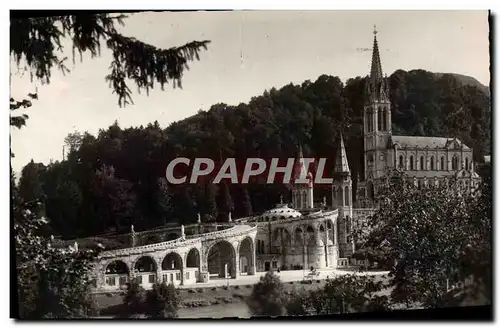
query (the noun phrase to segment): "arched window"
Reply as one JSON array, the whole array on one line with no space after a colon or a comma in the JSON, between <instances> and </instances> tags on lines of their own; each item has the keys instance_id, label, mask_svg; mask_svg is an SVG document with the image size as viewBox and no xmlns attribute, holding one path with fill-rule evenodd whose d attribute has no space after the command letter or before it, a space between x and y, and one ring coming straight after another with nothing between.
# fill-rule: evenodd
<instances>
[{"instance_id":1,"label":"arched window","mask_svg":"<svg viewBox=\"0 0 500 328\"><path fill-rule=\"evenodd\" d=\"M446 170L445 161L445 159L443 155L441 158L441 162L440 167L441 165L440 169L442 170Z\"/></svg>"},{"instance_id":2,"label":"arched window","mask_svg":"<svg viewBox=\"0 0 500 328\"><path fill-rule=\"evenodd\" d=\"M409 166L410 164L410 170L414 170L414 160L413 156L414 155L410 156L410 161Z\"/></svg>"},{"instance_id":3,"label":"arched window","mask_svg":"<svg viewBox=\"0 0 500 328\"><path fill-rule=\"evenodd\" d=\"M458 168L458 159L455 155L452 160L452 170L457 170Z\"/></svg>"},{"instance_id":4,"label":"arched window","mask_svg":"<svg viewBox=\"0 0 500 328\"><path fill-rule=\"evenodd\" d=\"M382 121L382 112L383 111L379 110L377 112L377 130L379 131L383 129L381 129Z\"/></svg>"},{"instance_id":5,"label":"arched window","mask_svg":"<svg viewBox=\"0 0 500 328\"><path fill-rule=\"evenodd\" d=\"M345 200L345 204L346 206L350 206L350 195L348 186L345 186L345 196L344 194Z\"/></svg>"},{"instance_id":6,"label":"arched window","mask_svg":"<svg viewBox=\"0 0 500 328\"><path fill-rule=\"evenodd\" d=\"M387 114L389 113L389 109L388 108L384 108L384 131L390 130L388 126L389 122L387 122Z\"/></svg>"},{"instance_id":7,"label":"arched window","mask_svg":"<svg viewBox=\"0 0 500 328\"><path fill-rule=\"evenodd\" d=\"M399 166L400 168L404 168L404 159L403 155L400 155L399 158Z\"/></svg>"},{"instance_id":8,"label":"arched window","mask_svg":"<svg viewBox=\"0 0 500 328\"><path fill-rule=\"evenodd\" d=\"M434 158L435 157L431 156L430 161L430 170L432 170L433 172L434 168Z\"/></svg>"},{"instance_id":9,"label":"arched window","mask_svg":"<svg viewBox=\"0 0 500 328\"><path fill-rule=\"evenodd\" d=\"M420 170L424 170L425 165L424 164L424 158L422 155L420 158Z\"/></svg>"},{"instance_id":10,"label":"arched window","mask_svg":"<svg viewBox=\"0 0 500 328\"><path fill-rule=\"evenodd\" d=\"M465 169L468 170L469 170L469 160L467 156L465 159Z\"/></svg>"}]
</instances>

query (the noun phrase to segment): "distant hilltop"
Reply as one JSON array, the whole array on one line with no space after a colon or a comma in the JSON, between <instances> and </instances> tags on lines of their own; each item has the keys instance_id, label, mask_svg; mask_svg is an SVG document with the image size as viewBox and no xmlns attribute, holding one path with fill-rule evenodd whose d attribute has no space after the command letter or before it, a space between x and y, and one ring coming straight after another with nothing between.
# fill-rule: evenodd
<instances>
[{"instance_id":1,"label":"distant hilltop","mask_svg":"<svg viewBox=\"0 0 500 328\"><path fill-rule=\"evenodd\" d=\"M464 85L467 85L474 86L486 93L489 97L490 95L490 87L483 84L473 77L465 75L454 73L434 73L438 79L440 77L443 75L450 75L455 77L458 81Z\"/></svg>"}]
</instances>

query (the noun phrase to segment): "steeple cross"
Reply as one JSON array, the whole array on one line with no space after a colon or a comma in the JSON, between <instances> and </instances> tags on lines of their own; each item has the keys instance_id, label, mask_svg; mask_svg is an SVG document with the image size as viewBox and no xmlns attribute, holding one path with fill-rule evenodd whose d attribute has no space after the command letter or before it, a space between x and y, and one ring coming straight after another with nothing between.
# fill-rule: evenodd
<instances>
[{"instance_id":1,"label":"steeple cross","mask_svg":"<svg viewBox=\"0 0 500 328\"><path fill-rule=\"evenodd\" d=\"M378 33L376 27L376 25L374 25L374 29L373 34L376 35Z\"/></svg>"}]
</instances>

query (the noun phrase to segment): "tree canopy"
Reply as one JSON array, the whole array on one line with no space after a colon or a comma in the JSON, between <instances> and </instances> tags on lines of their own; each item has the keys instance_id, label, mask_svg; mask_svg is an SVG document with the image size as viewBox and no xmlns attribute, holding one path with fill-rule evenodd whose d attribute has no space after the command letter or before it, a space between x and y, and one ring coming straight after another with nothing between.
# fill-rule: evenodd
<instances>
[{"instance_id":1,"label":"tree canopy","mask_svg":"<svg viewBox=\"0 0 500 328\"><path fill-rule=\"evenodd\" d=\"M472 278L474 287L461 294L462 297L473 296L491 300L490 290L491 286L492 209L491 186L485 183L481 184L476 191L471 192L458 181L450 181L448 185L415 187L403 174L395 173L391 183L381 190L379 200L382 204L375 214L358 227L356 239L358 243L356 258L377 262L390 271L393 300L408 305L419 304L425 307L440 307L460 304L461 299L450 298L450 286L464 284Z\"/></svg>"}]
</instances>

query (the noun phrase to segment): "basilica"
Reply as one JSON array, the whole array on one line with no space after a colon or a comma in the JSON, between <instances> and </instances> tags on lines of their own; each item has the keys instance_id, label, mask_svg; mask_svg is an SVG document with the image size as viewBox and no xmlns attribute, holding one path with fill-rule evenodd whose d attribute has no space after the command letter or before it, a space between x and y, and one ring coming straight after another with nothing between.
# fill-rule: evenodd
<instances>
[{"instance_id":1,"label":"basilica","mask_svg":"<svg viewBox=\"0 0 500 328\"><path fill-rule=\"evenodd\" d=\"M324 199L320 202L315 202L312 174L301 166L297 173L308 178L308 183L293 185L291 192L291 204L280 202L276 207L256 216L234 219L229 215L229 223L198 223L186 226L172 226L136 233L132 227L129 234L100 237L101 241L112 245L104 250L95 264L93 274L94 288L98 291L114 291L125 287L128 281L135 279L145 288L149 288L156 282L160 281L177 285L193 285L205 283L213 279L237 279L241 276L272 270L291 270L339 268L355 264L351 257L356 248L350 234L356 221L368 218L376 209L372 206L353 206L354 194L350 168L342 135L338 143L333 172L333 183L331 189L331 205ZM404 170L411 182L418 186L446 183L450 178L458 178L463 185L472 188L480 181L472 161L472 150L456 138L396 136L391 133L391 106L387 81L383 75L376 33L374 39L370 74L367 79L364 112L364 175L357 185L356 197L360 204L371 204L389 171L393 169ZM298 158L304 158L300 149Z\"/></svg>"}]
</instances>

